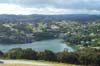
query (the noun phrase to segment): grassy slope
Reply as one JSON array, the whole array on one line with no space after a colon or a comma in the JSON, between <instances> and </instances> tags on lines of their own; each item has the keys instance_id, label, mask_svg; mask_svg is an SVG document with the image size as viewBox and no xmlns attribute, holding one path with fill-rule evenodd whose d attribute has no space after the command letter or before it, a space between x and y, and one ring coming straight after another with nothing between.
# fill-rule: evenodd
<instances>
[{"instance_id":1,"label":"grassy slope","mask_svg":"<svg viewBox=\"0 0 100 66\"><path fill-rule=\"evenodd\" d=\"M1 66L41 66L39 65L32 65L20 64L3 64L5 65L0 65ZM51 66L76 66L76 65L64 64L54 64Z\"/></svg>"},{"instance_id":2,"label":"grassy slope","mask_svg":"<svg viewBox=\"0 0 100 66\"><path fill-rule=\"evenodd\" d=\"M41 61L30 61L31 62L42 62L48 64L50 64L50 66L78 66L76 65L69 64L59 63L53 62ZM4 65L0 65L1 66L41 66L39 65L32 65L20 64L2 64ZM30 60L25 60L23 61L27 61L30 62L28 61ZM43 66L43 65L42 64L42 66Z\"/></svg>"}]
</instances>

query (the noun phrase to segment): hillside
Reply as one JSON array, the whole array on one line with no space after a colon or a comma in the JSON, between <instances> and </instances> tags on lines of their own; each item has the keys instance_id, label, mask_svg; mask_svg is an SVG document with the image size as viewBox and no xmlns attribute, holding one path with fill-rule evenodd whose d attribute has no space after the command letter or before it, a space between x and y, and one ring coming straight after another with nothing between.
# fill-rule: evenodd
<instances>
[{"instance_id":1,"label":"hillside","mask_svg":"<svg viewBox=\"0 0 100 66\"><path fill-rule=\"evenodd\" d=\"M3 60L4 64L1 64L0 66L75 66L77 65L68 64L58 63L52 62L40 61L36 61L24 60Z\"/></svg>"},{"instance_id":2,"label":"hillside","mask_svg":"<svg viewBox=\"0 0 100 66\"><path fill-rule=\"evenodd\" d=\"M95 21L100 19L100 15L96 15L82 14L72 14L58 15L40 15L36 14L28 15L11 15L3 14L1 15L0 16L0 22L52 22L57 21L55 22L60 21L77 21L84 22L91 21Z\"/></svg>"}]
</instances>

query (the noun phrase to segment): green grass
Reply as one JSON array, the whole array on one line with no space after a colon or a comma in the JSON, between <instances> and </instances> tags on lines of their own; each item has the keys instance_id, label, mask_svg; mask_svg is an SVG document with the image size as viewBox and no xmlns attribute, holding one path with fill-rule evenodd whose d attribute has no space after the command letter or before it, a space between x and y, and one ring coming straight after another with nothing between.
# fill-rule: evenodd
<instances>
[{"instance_id":1,"label":"green grass","mask_svg":"<svg viewBox=\"0 0 100 66\"><path fill-rule=\"evenodd\" d=\"M28 65L24 64L2 64L4 65L0 65L1 66L44 66L42 65L32 65L26 64ZM53 64L50 66L75 66L77 65L65 64L61 64L57 63L59 64Z\"/></svg>"},{"instance_id":2,"label":"green grass","mask_svg":"<svg viewBox=\"0 0 100 66\"><path fill-rule=\"evenodd\" d=\"M67 64L55 62L42 61L41 60L37 61L33 60L20 60L18 61L23 61L34 62L38 62L48 64L51 66L76 66L78 65L71 64ZM4 64L0 65L1 66L44 66L42 65L33 65L27 64L29 65L25 64Z\"/></svg>"}]
</instances>

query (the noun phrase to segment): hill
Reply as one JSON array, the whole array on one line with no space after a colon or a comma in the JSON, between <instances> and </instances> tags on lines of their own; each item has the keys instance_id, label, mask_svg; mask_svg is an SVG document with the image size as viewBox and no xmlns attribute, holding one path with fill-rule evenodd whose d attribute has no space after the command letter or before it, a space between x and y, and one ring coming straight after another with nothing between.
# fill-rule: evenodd
<instances>
[{"instance_id":1,"label":"hill","mask_svg":"<svg viewBox=\"0 0 100 66\"><path fill-rule=\"evenodd\" d=\"M1 66L75 66L77 65L69 64L60 63L52 62L40 61L36 61L24 60L3 60L4 62L5 63L0 65Z\"/></svg>"},{"instance_id":2,"label":"hill","mask_svg":"<svg viewBox=\"0 0 100 66\"><path fill-rule=\"evenodd\" d=\"M0 16L0 22L52 22L57 21L55 22L60 21L75 21L84 22L91 21L95 21L100 19L100 15L96 15L82 14L72 14L58 15L40 15L36 14L28 15L11 15L3 14L1 15Z\"/></svg>"}]
</instances>

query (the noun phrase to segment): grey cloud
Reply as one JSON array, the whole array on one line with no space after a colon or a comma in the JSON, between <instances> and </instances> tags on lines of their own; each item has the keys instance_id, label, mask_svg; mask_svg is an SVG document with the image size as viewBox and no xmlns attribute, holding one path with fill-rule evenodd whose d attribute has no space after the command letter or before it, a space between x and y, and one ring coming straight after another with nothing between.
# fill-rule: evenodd
<instances>
[{"instance_id":1,"label":"grey cloud","mask_svg":"<svg viewBox=\"0 0 100 66\"><path fill-rule=\"evenodd\" d=\"M71 9L83 9L96 10L100 10L100 6L99 8L100 4L100 0L0 0L0 3L8 3L15 4L25 7L37 7L41 8L46 7L53 7L58 8Z\"/></svg>"}]
</instances>

